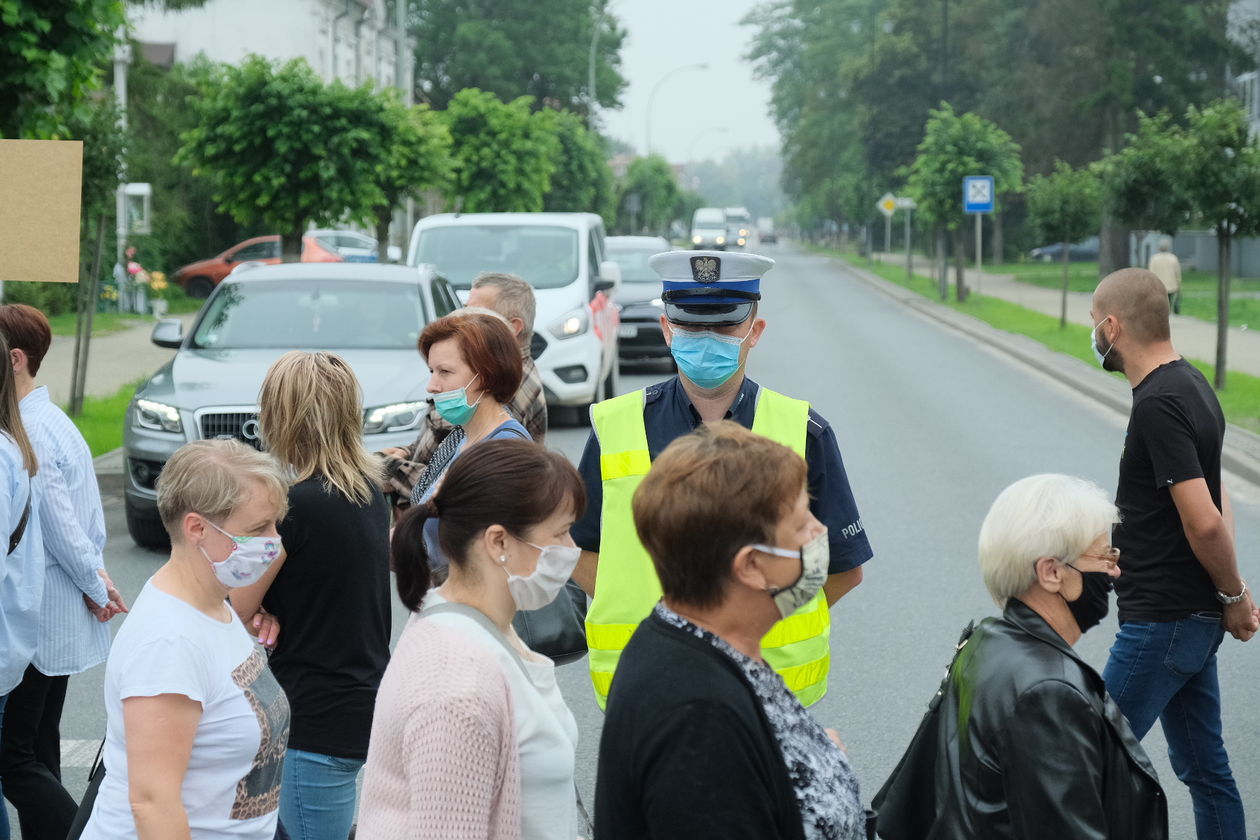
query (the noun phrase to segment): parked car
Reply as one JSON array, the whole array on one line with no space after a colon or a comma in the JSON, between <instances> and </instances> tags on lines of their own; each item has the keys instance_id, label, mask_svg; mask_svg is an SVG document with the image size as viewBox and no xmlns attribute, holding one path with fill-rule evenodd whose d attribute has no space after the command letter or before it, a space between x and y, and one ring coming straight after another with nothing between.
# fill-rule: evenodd
<instances>
[{"instance_id":1,"label":"parked car","mask_svg":"<svg viewBox=\"0 0 1260 840\"><path fill-rule=\"evenodd\" d=\"M691 237L692 249L711 250L725 250L727 246L727 233L725 212L720 207L697 208L693 215Z\"/></svg>"},{"instance_id":2,"label":"parked car","mask_svg":"<svg viewBox=\"0 0 1260 840\"><path fill-rule=\"evenodd\" d=\"M664 311L661 295L663 281L647 264L651 256L674 248L669 241L660 237L638 236L619 236L606 238L606 255L618 264L621 270L621 284L614 299L620 313L619 338L619 357L622 361L662 359L672 362L672 357L663 337L660 318Z\"/></svg>"},{"instance_id":3,"label":"parked car","mask_svg":"<svg viewBox=\"0 0 1260 840\"><path fill-rule=\"evenodd\" d=\"M246 262L279 263L281 254L281 239L279 235L253 237L237 244L213 257L186 265L176 270L173 276L174 282L184 288L188 295L198 298L207 298L213 289L240 264ZM316 239L308 235L303 237L302 262L340 262L343 258L334 251L324 246Z\"/></svg>"},{"instance_id":4,"label":"parked car","mask_svg":"<svg viewBox=\"0 0 1260 840\"><path fill-rule=\"evenodd\" d=\"M415 225L407 257L410 265L432 264L465 299L475 276L486 271L509 272L523 277L535 290L536 310L532 348L549 405L587 408L591 403L616 395L618 382L618 315L610 297L620 283L619 265L604 257L605 233L601 217L588 213L476 213L429 215Z\"/></svg>"},{"instance_id":5,"label":"parked car","mask_svg":"<svg viewBox=\"0 0 1260 840\"><path fill-rule=\"evenodd\" d=\"M1093 236L1078 243L1070 244L1067 258L1070 262L1085 261L1096 261L1099 256L1099 237ZM1062 243L1055 243L1034 249L1028 253L1032 259L1047 262L1058 261L1062 259Z\"/></svg>"},{"instance_id":6,"label":"parked car","mask_svg":"<svg viewBox=\"0 0 1260 840\"><path fill-rule=\"evenodd\" d=\"M428 372L415 346L424 324L460 306L453 288L427 268L375 265L290 263L258 266L232 274L215 289L186 334L179 319L162 320L153 328L152 342L179 352L138 389L125 414L123 453L126 465L125 512L128 529L137 545L160 548L167 540L156 510L155 482L169 456L186 442L198 439L234 438L260 448L257 396L266 371L279 356L292 349L334 351L352 365L364 392L364 442L372 450L412 443L427 411Z\"/></svg>"},{"instance_id":7,"label":"parked car","mask_svg":"<svg viewBox=\"0 0 1260 840\"><path fill-rule=\"evenodd\" d=\"M323 247L339 255L347 262L377 262L379 254L378 240L366 234L351 230L313 229L307 231L305 235L318 240ZM390 244L387 248L387 262L398 263L402 258L402 248Z\"/></svg>"},{"instance_id":8,"label":"parked car","mask_svg":"<svg viewBox=\"0 0 1260 840\"><path fill-rule=\"evenodd\" d=\"M772 217L759 217L757 221L758 241L763 244L777 244L777 235Z\"/></svg>"}]
</instances>

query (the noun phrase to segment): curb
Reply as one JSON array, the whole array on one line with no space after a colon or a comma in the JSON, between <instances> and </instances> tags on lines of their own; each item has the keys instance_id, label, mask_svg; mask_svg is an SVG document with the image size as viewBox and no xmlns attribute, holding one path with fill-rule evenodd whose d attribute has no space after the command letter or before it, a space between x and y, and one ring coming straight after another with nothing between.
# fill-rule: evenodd
<instances>
[{"instance_id":1,"label":"curb","mask_svg":"<svg viewBox=\"0 0 1260 840\"><path fill-rule=\"evenodd\" d=\"M1076 358L1059 353L1026 336L1004 331L974 317L942 306L915 292L892 283L865 269L841 258L829 256L826 258L846 267L853 275L870 287L907 306L978 341L1001 350L1006 354L1126 417L1131 409L1131 390L1125 381L1111 376ZM1227 423L1221 466L1260 487L1260 435Z\"/></svg>"}]
</instances>

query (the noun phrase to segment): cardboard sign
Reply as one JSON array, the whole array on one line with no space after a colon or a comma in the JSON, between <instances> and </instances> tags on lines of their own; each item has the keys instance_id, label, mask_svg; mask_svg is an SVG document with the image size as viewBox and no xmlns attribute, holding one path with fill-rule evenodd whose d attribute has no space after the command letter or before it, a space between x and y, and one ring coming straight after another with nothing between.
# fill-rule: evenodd
<instances>
[{"instance_id":1,"label":"cardboard sign","mask_svg":"<svg viewBox=\"0 0 1260 840\"><path fill-rule=\"evenodd\" d=\"M0 140L0 281L79 282L80 211L83 141Z\"/></svg>"}]
</instances>

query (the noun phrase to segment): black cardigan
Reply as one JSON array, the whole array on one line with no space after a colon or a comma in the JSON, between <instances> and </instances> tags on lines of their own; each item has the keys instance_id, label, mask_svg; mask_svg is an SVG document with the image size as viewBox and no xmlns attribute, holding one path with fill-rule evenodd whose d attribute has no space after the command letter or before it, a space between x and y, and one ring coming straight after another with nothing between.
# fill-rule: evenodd
<instances>
[{"instance_id":1,"label":"black cardigan","mask_svg":"<svg viewBox=\"0 0 1260 840\"><path fill-rule=\"evenodd\" d=\"M770 724L750 684L733 661L707 641L668 624L653 612L638 628L622 654L610 692L599 752L595 812L596 840L663 838L746 840L803 839L802 821L794 790Z\"/></svg>"}]
</instances>

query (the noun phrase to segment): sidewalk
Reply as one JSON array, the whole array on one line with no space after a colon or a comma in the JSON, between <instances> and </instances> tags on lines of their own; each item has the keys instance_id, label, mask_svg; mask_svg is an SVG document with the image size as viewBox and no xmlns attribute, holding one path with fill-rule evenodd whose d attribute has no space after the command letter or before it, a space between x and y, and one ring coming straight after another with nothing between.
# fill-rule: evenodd
<instances>
[{"instance_id":1,"label":"sidewalk","mask_svg":"<svg viewBox=\"0 0 1260 840\"><path fill-rule=\"evenodd\" d=\"M966 277L971 291L1005 300L1058 319L1061 309L1061 291L1016 281L1012 275L980 273L968 268ZM1213 364L1216 356L1217 324L1186 316L1170 315L1173 345L1186 357ZM1260 330L1247 330L1230 326L1227 350L1227 369L1260 377ZM1069 322L1093 327L1089 312L1092 295L1082 292L1069 292L1067 314ZM873 255L877 261L905 268L905 254L880 254ZM932 269L926 258L916 254L913 270L917 273L932 277Z\"/></svg>"},{"instance_id":2,"label":"sidewalk","mask_svg":"<svg viewBox=\"0 0 1260 840\"><path fill-rule=\"evenodd\" d=\"M155 320L90 340L84 393L88 396L104 397L112 395L125 385L150 375L174 356L175 350L157 347L149 340ZM48 387L52 401L64 407L69 401L75 341L73 336L55 336L38 374L38 383ZM187 330L196 314L178 316Z\"/></svg>"}]
</instances>

